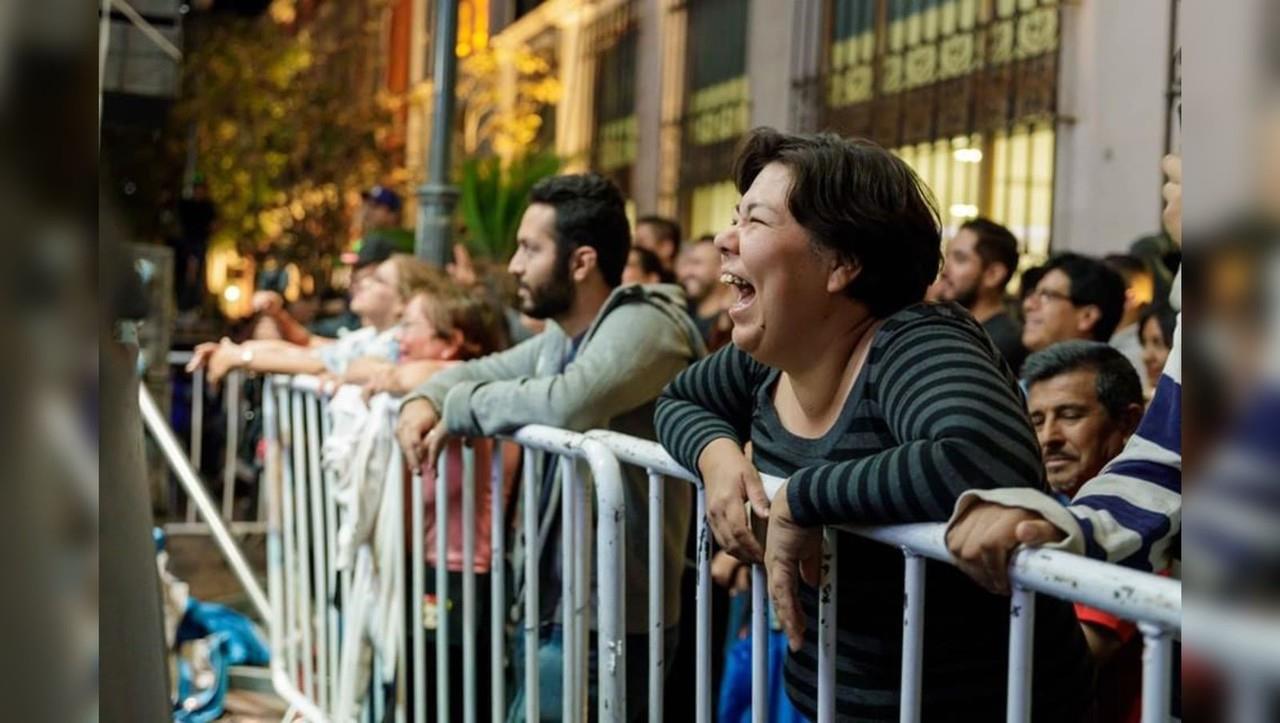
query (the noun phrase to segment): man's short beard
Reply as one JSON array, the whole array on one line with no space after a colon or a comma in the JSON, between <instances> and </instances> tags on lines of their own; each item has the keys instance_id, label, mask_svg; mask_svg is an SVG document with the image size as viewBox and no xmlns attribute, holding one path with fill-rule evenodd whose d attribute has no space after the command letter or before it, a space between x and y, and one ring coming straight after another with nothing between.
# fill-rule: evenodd
<instances>
[{"instance_id":1,"label":"man's short beard","mask_svg":"<svg viewBox=\"0 0 1280 723\"><path fill-rule=\"evenodd\" d=\"M562 256L558 253L552 279L538 288L522 286L528 293L528 298L522 301L521 312L535 319L550 319L567 312L572 306L577 291L569 274L568 253Z\"/></svg>"},{"instance_id":2,"label":"man's short beard","mask_svg":"<svg viewBox=\"0 0 1280 723\"><path fill-rule=\"evenodd\" d=\"M975 285L966 290L957 292L954 301L958 304L967 309L972 309L975 305L979 297L979 288Z\"/></svg>"}]
</instances>

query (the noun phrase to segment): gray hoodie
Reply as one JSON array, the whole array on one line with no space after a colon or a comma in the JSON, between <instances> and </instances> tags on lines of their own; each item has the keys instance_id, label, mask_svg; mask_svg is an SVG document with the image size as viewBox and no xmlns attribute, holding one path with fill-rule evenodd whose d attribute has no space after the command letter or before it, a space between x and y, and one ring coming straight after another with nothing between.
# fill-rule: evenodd
<instances>
[{"instance_id":1,"label":"gray hoodie","mask_svg":"<svg viewBox=\"0 0 1280 723\"><path fill-rule=\"evenodd\" d=\"M536 423L580 432L602 428L655 441L654 402L669 380L706 353L702 338L687 311L683 291L678 285L620 286L609 296L583 338L573 360L561 370L562 362L570 352L572 340L556 323L549 321L544 331L514 348L444 370L415 390L407 399L426 397L440 411L443 424L450 433L459 436L494 436ZM647 626L647 475L642 468L624 466L624 495L626 507L626 614L628 634L645 633ZM668 626L679 622L679 598L686 537L691 517L691 493L684 483L671 482L664 498L664 563L665 618ZM560 558L559 535L552 535L548 552ZM518 549L515 574L523 574Z\"/></svg>"}]
</instances>

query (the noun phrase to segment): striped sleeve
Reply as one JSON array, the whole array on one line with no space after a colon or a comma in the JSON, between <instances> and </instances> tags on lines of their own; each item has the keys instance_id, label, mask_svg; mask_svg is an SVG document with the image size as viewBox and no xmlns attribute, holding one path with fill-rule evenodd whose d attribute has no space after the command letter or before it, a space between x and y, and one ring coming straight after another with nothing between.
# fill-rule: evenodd
<instances>
[{"instance_id":1,"label":"striped sleeve","mask_svg":"<svg viewBox=\"0 0 1280 723\"><path fill-rule=\"evenodd\" d=\"M1036 437L1012 381L993 360L993 353L976 332L959 322L935 316L903 325L886 344L868 390L898 444L873 455L842 462L801 468L788 481L788 502L798 523L805 525L853 523L896 523L946 520L959 496L968 489L1010 486L1041 487L1043 482Z\"/></svg>"},{"instance_id":2,"label":"striped sleeve","mask_svg":"<svg viewBox=\"0 0 1280 723\"><path fill-rule=\"evenodd\" d=\"M1122 452L1105 467L1102 473L1082 486L1069 507L1064 507L1048 496L1028 490L1004 490L967 493L956 505L953 522L975 501L980 500L1035 511L1068 534L1058 547L1101 560L1117 563L1148 572L1169 568L1181 528L1182 501L1181 428L1181 319L1179 315L1173 347L1151 403L1136 433L1131 437Z\"/></svg>"},{"instance_id":3,"label":"striped sleeve","mask_svg":"<svg viewBox=\"0 0 1280 723\"><path fill-rule=\"evenodd\" d=\"M732 345L727 345L716 353L697 362L676 376L662 393L656 404L655 421L658 440L673 458L687 469L696 472L698 457L707 444L720 437L732 439L741 446L749 439L756 387L767 373L766 368Z\"/></svg>"}]
</instances>

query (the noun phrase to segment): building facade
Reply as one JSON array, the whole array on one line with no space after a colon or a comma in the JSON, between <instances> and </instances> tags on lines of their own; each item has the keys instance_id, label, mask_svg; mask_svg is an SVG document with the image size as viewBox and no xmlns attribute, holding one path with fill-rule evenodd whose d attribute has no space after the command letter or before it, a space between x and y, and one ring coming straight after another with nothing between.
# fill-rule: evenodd
<instances>
[{"instance_id":1,"label":"building facade","mask_svg":"<svg viewBox=\"0 0 1280 723\"><path fill-rule=\"evenodd\" d=\"M592 168L618 181L639 214L660 213L678 218L689 237L716 231L729 221L738 196L729 179L735 145L748 128L764 125L795 131L828 131L871 138L908 160L934 192L947 230L980 213L1009 225L1023 244L1024 264L1038 263L1052 251L1111 252L1159 228L1160 157L1173 145L1177 0L530 0L463 0L459 54L482 39L496 47L520 48L544 58L560 81L559 101L545 111L540 137L575 169ZM430 94L421 91L407 121L409 166L420 156ZM411 7L417 53L429 45L429 0L398 0ZM424 88L429 62L410 63L410 87Z\"/></svg>"}]
</instances>

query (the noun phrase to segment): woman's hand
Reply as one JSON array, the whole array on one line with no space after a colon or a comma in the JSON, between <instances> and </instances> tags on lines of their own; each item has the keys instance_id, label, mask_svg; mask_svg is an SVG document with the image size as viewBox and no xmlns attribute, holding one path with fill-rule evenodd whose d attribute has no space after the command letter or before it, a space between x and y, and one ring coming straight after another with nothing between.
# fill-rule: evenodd
<instances>
[{"instance_id":1,"label":"woman's hand","mask_svg":"<svg viewBox=\"0 0 1280 723\"><path fill-rule=\"evenodd\" d=\"M745 502L750 499L753 510L758 517L765 518L769 517L769 503L758 472L734 441L722 437L708 444L700 455L698 465L706 489L708 522L720 548L744 562L757 563L764 561L763 551L750 526Z\"/></svg>"},{"instance_id":2,"label":"woman's hand","mask_svg":"<svg viewBox=\"0 0 1280 723\"><path fill-rule=\"evenodd\" d=\"M797 596L798 582L802 579L811 586L818 586L820 576L823 542L821 528L808 528L798 525L792 517L787 500L787 483L783 483L774 497L769 519L765 553L765 565L770 595L779 621L787 636L790 649L795 652L803 645L805 626L805 618Z\"/></svg>"}]
</instances>

